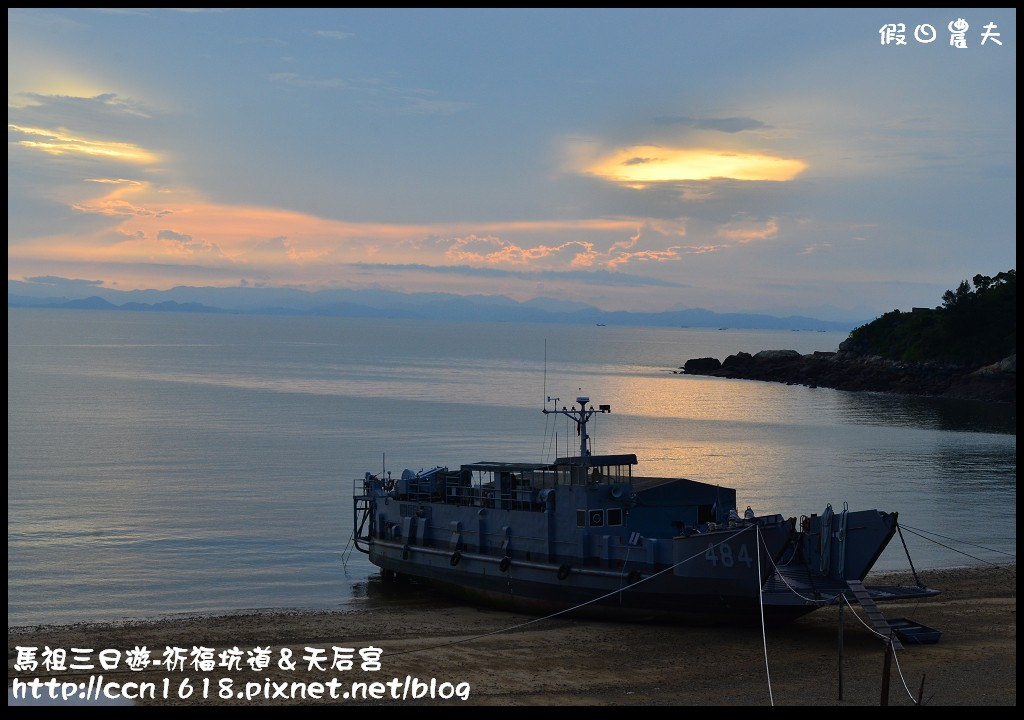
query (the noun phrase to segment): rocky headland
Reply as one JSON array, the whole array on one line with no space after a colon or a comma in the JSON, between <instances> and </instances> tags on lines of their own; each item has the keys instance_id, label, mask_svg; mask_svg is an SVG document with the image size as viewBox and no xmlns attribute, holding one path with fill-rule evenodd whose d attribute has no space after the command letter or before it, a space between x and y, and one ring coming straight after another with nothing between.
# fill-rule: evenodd
<instances>
[{"instance_id":1,"label":"rocky headland","mask_svg":"<svg viewBox=\"0 0 1024 720\"><path fill-rule=\"evenodd\" d=\"M710 357L691 359L673 373L778 382L851 391L883 392L1007 403L1016 403L1016 354L1011 355L997 362L978 367L966 367L935 362L911 363L897 361L861 352L851 340L842 342L837 352L816 352L804 355L792 350L764 350L754 354L739 352L722 360Z\"/></svg>"}]
</instances>

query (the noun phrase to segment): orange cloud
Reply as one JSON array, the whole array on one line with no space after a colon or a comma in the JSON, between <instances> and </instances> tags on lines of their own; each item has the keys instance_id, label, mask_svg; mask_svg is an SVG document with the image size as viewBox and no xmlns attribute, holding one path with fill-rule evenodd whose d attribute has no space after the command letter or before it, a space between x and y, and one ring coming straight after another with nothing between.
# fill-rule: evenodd
<instances>
[{"instance_id":1,"label":"orange cloud","mask_svg":"<svg viewBox=\"0 0 1024 720\"><path fill-rule=\"evenodd\" d=\"M789 181L808 168L807 164L799 160L776 157L756 152L740 152L699 148L676 148L653 146L633 146L612 152L585 166L582 172L631 187L644 188L655 184L726 179L746 181Z\"/></svg>"},{"instance_id":2,"label":"orange cloud","mask_svg":"<svg viewBox=\"0 0 1024 720\"><path fill-rule=\"evenodd\" d=\"M719 227L716 234L722 237L739 241L742 245L755 240L762 240L772 238L777 236L779 228L776 219L771 219L764 223L748 222L743 221L731 223Z\"/></svg>"},{"instance_id":3,"label":"orange cloud","mask_svg":"<svg viewBox=\"0 0 1024 720\"><path fill-rule=\"evenodd\" d=\"M665 250L655 251L642 251L630 253L624 253L618 254L608 260L607 267L614 268L635 261L649 261L662 262L677 259L679 255L679 247L672 247Z\"/></svg>"},{"instance_id":4,"label":"orange cloud","mask_svg":"<svg viewBox=\"0 0 1024 720\"><path fill-rule=\"evenodd\" d=\"M81 156L104 160L113 160L134 163L151 163L159 160L159 155L132 144L92 139L74 135L63 129L52 130L8 124L9 130L28 137L16 142L20 146L56 156L67 155Z\"/></svg>"},{"instance_id":5,"label":"orange cloud","mask_svg":"<svg viewBox=\"0 0 1024 720\"><path fill-rule=\"evenodd\" d=\"M158 233L157 238L171 253L183 257L194 258L204 256L216 258L223 257L223 254L217 246L208 240L200 239L195 239L189 236L167 230ZM144 236L137 239L144 241Z\"/></svg>"},{"instance_id":6,"label":"orange cloud","mask_svg":"<svg viewBox=\"0 0 1024 720\"><path fill-rule=\"evenodd\" d=\"M600 251L593 242L573 240L556 245L541 244L530 247L523 247L494 235L482 236L470 235L449 240L437 239L438 244L451 243L445 252L445 257L448 261L469 263L525 265L547 259L546 266L566 265L572 268L601 266L611 269L636 261L647 261L662 262L678 258L680 246L658 249L647 249L635 250L641 239L641 230L624 240L612 242L607 251Z\"/></svg>"},{"instance_id":7,"label":"orange cloud","mask_svg":"<svg viewBox=\"0 0 1024 720\"><path fill-rule=\"evenodd\" d=\"M158 186L144 181L115 177L88 179L102 194L70 204L78 212L106 220L103 224L89 223L89 229L64 235L27 239L9 245L9 266L48 262L131 265L178 266L184 274L190 268L281 282L283 278L310 277L312 282L337 281L337 267L357 263L441 265L465 264L483 267L512 267L546 269L615 268L634 262L662 262L679 257L680 247L673 241L686 235L685 219L590 218L577 221L540 221L478 224L408 225L345 222L274 208L215 204L186 189ZM126 269L117 271L121 278L129 274Z\"/></svg>"},{"instance_id":8,"label":"orange cloud","mask_svg":"<svg viewBox=\"0 0 1024 720\"><path fill-rule=\"evenodd\" d=\"M716 252L729 248L731 245L699 245L697 246L689 246L684 249L687 254L702 254Z\"/></svg>"},{"instance_id":9,"label":"orange cloud","mask_svg":"<svg viewBox=\"0 0 1024 720\"><path fill-rule=\"evenodd\" d=\"M593 253L593 245L587 242L569 241L556 246L540 245L533 247L522 247L495 236L480 237L475 235L451 239L451 244L445 252L446 259L456 262L475 262L493 265L504 264L515 264L522 265L568 252L574 257L569 261L569 265L590 264L579 260L580 256L586 256Z\"/></svg>"}]
</instances>

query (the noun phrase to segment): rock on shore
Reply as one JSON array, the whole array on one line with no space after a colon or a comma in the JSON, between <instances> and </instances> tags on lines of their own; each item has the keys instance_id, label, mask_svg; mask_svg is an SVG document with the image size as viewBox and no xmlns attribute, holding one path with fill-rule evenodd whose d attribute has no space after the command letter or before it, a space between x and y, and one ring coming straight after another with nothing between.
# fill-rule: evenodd
<instances>
[{"instance_id":1,"label":"rock on shore","mask_svg":"<svg viewBox=\"0 0 1024 720\"><path fill-rule=\"evenodd\" d=\"M856 352L843 343L838 352L819 352L803 355L793 350L766 350L754 354L739 352L720 361L716 358L695 358L688 361L674 373L779 382L852 391L874 391L1009 403L1016 403L1016 354L978 369L938 363L904 363Z\"/></svg>"}]
</instances>

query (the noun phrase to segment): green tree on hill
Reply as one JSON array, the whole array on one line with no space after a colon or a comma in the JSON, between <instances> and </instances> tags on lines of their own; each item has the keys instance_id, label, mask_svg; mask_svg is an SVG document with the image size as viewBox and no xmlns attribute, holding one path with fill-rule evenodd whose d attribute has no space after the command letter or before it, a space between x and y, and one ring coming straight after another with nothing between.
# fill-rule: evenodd
<instances>
[{"instance_id":1,"label":"green tree on hill","mask_svg":"<svg viewBox=\"0 0 1024 720\"><path fill-rule=\"evenodd\" d=\"M909 313L894 310L867 324L857 328L849 335L849 346L861 353L906 362L939 362L974 367L992 363L1016 353L1016 271L1012 269L992 277L975 274L972 287L965 279L955 290L947 290L942 297L942 305L934 309L913 311Z\"/></svg>"}]
</instances>

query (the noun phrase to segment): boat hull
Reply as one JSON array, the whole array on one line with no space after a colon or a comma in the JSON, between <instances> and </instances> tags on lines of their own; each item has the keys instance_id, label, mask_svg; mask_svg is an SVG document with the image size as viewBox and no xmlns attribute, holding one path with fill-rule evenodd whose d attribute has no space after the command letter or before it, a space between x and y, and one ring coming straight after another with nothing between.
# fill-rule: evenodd
<instances>
[{"instance_id":1,"label":"boat hull","mask_svg":"<svg viewBox=\"0 0 1024 720\"><path fill-rule=\"evenodd\" d=\"M754 526L674 539L674 563L660 568L640 567L605 568L593 565L545 562L469 552L375 540L369 544L369 559L383 570L386 577L397 575L425 582L450 595L472 602L538 615L563 614L581 617L635 621L654 620L685 622L691 624L758 624L761 620L761 587L790 538L792 526L786 522L764 527Z\"/></svg>"}]
</instances>

